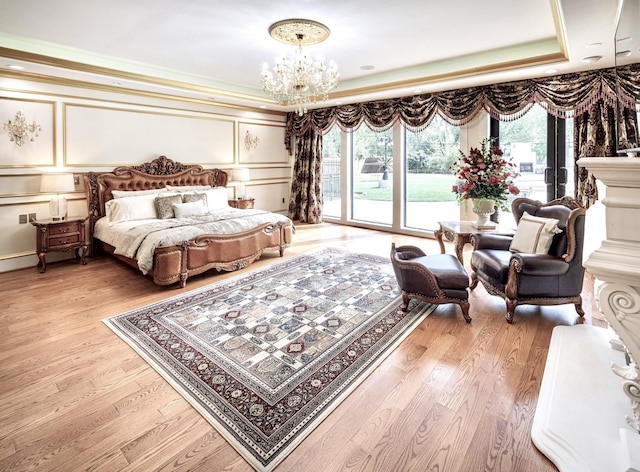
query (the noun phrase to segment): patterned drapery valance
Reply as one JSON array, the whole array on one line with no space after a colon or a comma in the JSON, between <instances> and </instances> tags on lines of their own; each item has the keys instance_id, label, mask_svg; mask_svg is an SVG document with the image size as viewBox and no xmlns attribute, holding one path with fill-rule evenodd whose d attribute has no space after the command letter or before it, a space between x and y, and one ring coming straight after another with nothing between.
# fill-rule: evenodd
<instances>
[{"instance_id":1,"label":"patterned drapery valance","mask_svg":"<svg viewBox=\"0 0 640 472\"><path fill-rule=\"evenodd\" d=\"M497 84L391 99L366 102L311 110L302 116L292 113L288 113L285 143L290 151L291 136L302 136L311 129L320 134L327 132L334 124L345 130L356 129L363 123L376 130L387 130L398 120L413 132L426 128L437 114L450 124L460 126L470 122L483 109L493 117L503 121L516 119L522 116L536 103L543 107L548 113L561 118L579 116L600 100L614 106L618 97L626 108L640 107L640 62L626 66L576 73ZM616 79L620 82L617 94Z\"/></svg>"}]
</instances>

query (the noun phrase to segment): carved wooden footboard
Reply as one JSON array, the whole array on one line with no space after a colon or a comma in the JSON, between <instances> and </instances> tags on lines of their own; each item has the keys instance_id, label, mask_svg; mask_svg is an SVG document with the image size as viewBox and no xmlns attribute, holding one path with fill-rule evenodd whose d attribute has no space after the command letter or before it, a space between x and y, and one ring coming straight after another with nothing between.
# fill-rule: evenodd
<instances>
[{"instance_id":1,"label":"carved wooden footboard","mask_svg":"<svg viewBox=\"0 0 640 472\"><path fill-rule=\"evenodd\" d=\"M260 258L265 250L278 250L281 257L286 247L291 244L294 228L292 222L268 223L247 231L228 235L218 234L205 234L179 244L159 247L154 252L152 278L154 283L160 285L170 285L178 282L184 288L188 277L214 269L231 271L243 268ZM84 177L89 217L89 233L93 239L93 232L96 221L105 216L105 203L113 198L113 190L129 191L159 189L169 185L176 186L194 185L225 186L228 178L227 173L219 169L206 170L196 165L188 166L161 156L153 161L137 166L115 168L114 172L98 173L88 173ZM92 240L91 255L99 248L132 266L137 268L137 261L115 254L115 248L98 240Z\"/></svg>"},{"instance_id":2,"label":"carved wooden footboard","mask_svg":"<svg viewBox=\"0 0 640 472\"><path fill-rule=\"evenodd\" d=\"M285 248L291 243L293 228L291 224L279 222L274 224L265 224L255 229L231 235L203 235L179 245L161 247L156 249L154 258L153 281L159 285L168 285L179 281L183 288L188 277L205 272L212 269L231 271L243 268L260 258L265 250L278 249L281 257L284 253Z\"/></svg>"}]
</instances>

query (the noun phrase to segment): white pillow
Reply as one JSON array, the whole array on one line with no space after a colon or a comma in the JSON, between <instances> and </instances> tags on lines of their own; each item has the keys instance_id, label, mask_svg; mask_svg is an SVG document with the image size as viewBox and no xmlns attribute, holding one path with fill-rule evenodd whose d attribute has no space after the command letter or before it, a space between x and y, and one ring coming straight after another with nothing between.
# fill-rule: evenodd
<instances>
[{"instance_id":1,"label":"white pillow","mask_svg":"<svg viewBox=\"0 0 640 472\"><path fill-rule=\"evenodd\" d=\"M105 205L105 215L110 226L122 222L146 219L156 219L157 217L155 206L155 202L156 194L148 194L132 197L125 197L109 200Z\"/></svg>"},{"instance_id":2,"label":"white pillow","mask_svg":"<svg viewBox=\"0 0 640 472\"><path fill-rule=\"evenodd\" d=\"M201 216L205 215L205 211L203 199L191 202L183 203L173 203L172 205L176 218L190 217L195 216Z\"/></svg>"},{"instance_id":3,"label":"white pillow","mask_svg":"<svg viewBox=\"0 0 640 472\"><path fill-rule=\"evenodd\" d=\"M213 188L209 185L200 185L182 186L178 186L166 185L166 189L169 191L177 192L200 191L202 191L207 190Z\"/></svg>"},{"instance_id":4,"label":"white pillow","mask_svg":"<svg viewBox=\"0 0 640 472\"><path fill-rule=\"evenodd\" d=\"M208 211L210 213L217 210L226 209L230 208L229 207L228 201L229 197L226 187L216 187L209 190L202 192L195 192L198 193L204 193L207 199Z\"/></svg>"},{"instance_id":5,"label":"white pillow","mask_svg":"<svg viewBox=\"0 0 640 472\"><path fill-rule=\"evenodd\" d=\"M162 192L166 192L166 188L161 188L159 189L154 189L144 190L132 191L112 190L112 194L114 198L122 198L138 196L161 193Z\"/></svg>"},{"instance_id":6,"label":"white pillow","mask_svg":"<svg viewBox=\"0 0 640 472\"><path fill-rule=\"evenodd\" d=\"M563 232L557 226L559 219L536 217L525 212L520 219L510 247L511 251L515 252L537 254L547 254L551 246L554 235Z\"/></svg>"}]
</instances>

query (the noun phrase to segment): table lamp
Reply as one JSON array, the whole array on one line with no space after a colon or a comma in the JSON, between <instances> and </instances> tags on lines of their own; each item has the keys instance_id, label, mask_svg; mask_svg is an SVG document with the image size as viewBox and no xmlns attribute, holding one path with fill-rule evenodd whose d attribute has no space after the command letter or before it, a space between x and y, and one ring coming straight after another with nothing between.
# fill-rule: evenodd
<instances>
[{"instance_id":1,"label":"table lamp","mask_svg":"<svg viewBox=\"0 0 640 472\"><path fill-rule=\"evenodd\" d=\"M246 199L246 189L244 183L250 181L250 170L247 168L237 168L232 170L232 180L239 183L236 184L236 192L237 198L242 200Z\"/></svg>"},{"instance_id":2,"label":"table lamp","mask_svg":"<svg viewBox=\"0 0 640 472\"><path fill-rule=\"evenodd\" d=\"M66 218L68 205L65 197L59 194L75 191L74 177L72 173L49 173L47 174L42 174L40 189L40 193L56 193L52 197L49 204L49 211L53 220L63 220Z\"/></svg>"}]
</instances>

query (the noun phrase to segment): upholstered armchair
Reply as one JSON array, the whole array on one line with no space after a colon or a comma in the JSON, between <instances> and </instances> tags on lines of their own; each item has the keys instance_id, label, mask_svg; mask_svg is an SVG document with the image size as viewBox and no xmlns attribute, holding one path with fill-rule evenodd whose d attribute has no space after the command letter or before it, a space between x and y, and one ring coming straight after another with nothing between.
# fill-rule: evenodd
<instances>
[{"instance_id":1,"label":"upholstered armchair","mask_svg":"<svg viewBox=\"0 0 640 472\"><path fill-rule=\"evenodd\" d=\"M448 254L441 254L427 255L420 249L414 246L400 246L396 248L395 243L391 245L391 260L398 284L402 292L403 304L401 308L406 311L412 298L435 304L458 304L467 323L471 322L468 298L469 277L465 269L455 256Z\"/></svg>"},{"instance_id":2,"label":"upholstered armchair","mask_svg":"<svg viewBox=\"0 0 640 472\"><path fill-rule=\"evenodd\" d=\"M489 294L503 297L506 302L506 320L511 323L517 306L522 304L541 305L555 305L573 303L578 314L584 316L581 294L584 274L582 263L585 217L585 208L576 200L568 196L546 203L525 198L516 198L512 204L512 212L518 226L514 237L480 233L472 235L473 250L470 264L472 269L470 289L474 290L480 281Z\"/></svg>"}]
</instances>

